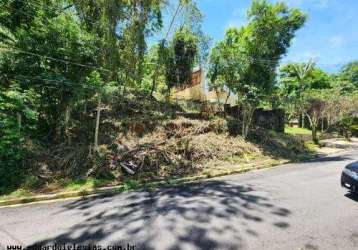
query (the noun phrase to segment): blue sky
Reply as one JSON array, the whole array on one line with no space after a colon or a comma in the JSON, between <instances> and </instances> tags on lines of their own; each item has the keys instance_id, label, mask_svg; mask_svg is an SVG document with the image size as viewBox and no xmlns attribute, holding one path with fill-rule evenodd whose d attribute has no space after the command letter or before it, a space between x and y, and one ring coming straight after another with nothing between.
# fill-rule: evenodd
<instances>
[{"instance_id":1,"label":"blue sky","mask_svg":"<svg viewBox=\"0 0 358 250\"><path fill-rule=\"evenodd\" d=\"M304 27L298 31L286 56L282 62L284 63L293 61L298 62L303 62L312 58L317 62L318 66L330 72L337 72L344 64L354 60L358 60L358 0L283 0L291 7L296 7L301 9L308 15L308 19ZM234 26L238 27L246 23L246 12L251 3L251 0L197 0L200 9L204 15L203 30L213 38L213 44L224 37L225 31L228 27ZM275 2L278 0L271 0L270 1Z\"/></svg>"},{"instance_id":2,"label":"blue sky","mask_svg":"<svg viewBox=\"0 0 358 250\"><path fill-rule=\"evenodd\" d=\"M296 7L301 9L308 15L308 19L304 27L298 31L286 56L283 60L283 62L297 61L301 62L313 58L319 66L328 71L335 72L339 70L344 64L353 60L358 60L358 0L284 0L291 7ZM204 31L212 37L214 43L224 37L225 29L232 26L238 27L246 23L246 12L251 3L251 0L198 0L199 7L205 16L203 26ZM271 0L273 3L277 0Z\"/></svg>"}]
</instances>

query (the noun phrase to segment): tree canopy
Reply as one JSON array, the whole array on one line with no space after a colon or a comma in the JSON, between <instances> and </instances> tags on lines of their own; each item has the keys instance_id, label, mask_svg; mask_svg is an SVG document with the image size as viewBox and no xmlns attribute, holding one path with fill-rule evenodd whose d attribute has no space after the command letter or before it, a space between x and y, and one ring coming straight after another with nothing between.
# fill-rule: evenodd
<instances>
[{"instance_id":1,"label":"tree canopy","mask_svg":"<svg viewBox=\"0 0 358 250\"><path fill-rule=\"evenodd\" d=\"M295 33L305 23L306 17L299 9L290 9L283 3L272 4L264 0L254 0L248 12L248 24L240 28L231 28L226 31L226 35L223 41L219 42L212 50L209 74L212 79L213 86L217 86L218 80L236 94L243 109L242 136L247 137L254 109L258 106L261 101L268 97L274 86L276 77L276 70L282 57L286 52Z\"/></svg>"}]
</instances>

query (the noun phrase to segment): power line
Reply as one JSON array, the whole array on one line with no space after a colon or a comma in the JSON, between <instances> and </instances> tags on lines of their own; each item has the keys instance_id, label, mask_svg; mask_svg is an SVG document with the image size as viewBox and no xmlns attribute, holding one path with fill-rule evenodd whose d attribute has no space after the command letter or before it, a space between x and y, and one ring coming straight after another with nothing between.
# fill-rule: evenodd
<instances>
[{"instance_id":1,"label":"power line","mask_svg":"<svg viewBox=\"0 0 358 250\"><path fill-rule=\"evenodd\" d=\"M30 55L39 57L54 61L61 62L66 64L70 64L82 67L97 69L99 70L109 72L113 72L110 70L102 68L98 68L97 66L84 64L79 63L62 59L52 57L35 53L33 52L25 51L15 47L2 47L0 44L0 50L5 50L11 52L17 51L17 52Z\"/></svg>"},{"instance_id":2,"label":"power line","mask_svg":"<svg viewBox=\"0 0 358 250\"><path fill-rule=\"evenodd\" d=\"M171 29L174 23L176 17L182 7L181 1L179 1L179 3L176 9L174 14L173 15L169 26L167 32L163 41L165 42L167 39L169 35ZM158 59L153 75L155 77L152 79L156 79L159 71L159 56ZM155 84L154 84L156 80L153 80L153 83L151 91L151 95L153 95L154 90L155 86Z\"/></svg>"},{"instance_id":3,"label":"power line","mask_svg":"<svg viewBox=\"0 0 358 250\"><path fill-rule=\"evenodd\" d=\"M166 34L164 40L167 40L168 37L172 27L174 23L175 19L179 12L183 7L183 6L179 0L179 2L178 7L177 7L175 12L172 18Z\"/></svg>"},{"instance_id":4,"label":"power line","mask_svg":"<svg viewBox=\"0 0 358 250\"><path fill-rule=\"evenodd\" d=\"M23 51L21 51L17 49L19 52L24 53L30 54L38 56L46 57L47 59L59 61L72 64L79 66L86 67L94 68L105 71L111 72L110 70L106 69L99 69L98 67L91 65L81 64L61 59L54 58L47 56L40 55L35 53ZM262 64L263 65L272 66L272 64L275 64L281 60L279 59L265 59L259 58L249 57L249 60L253 62ZM165 41L169 35L169 34L174 23L175 18L180 11L184 6L179 2L179 4L175 11L164 39ZM333 64L321 63L316 63L317 65L328 66L337 67L342 66L346 63ZM27 16L32 17L32 16L25 12L21 10L17 9L16 11L12 10L13 13L20 12ZM40 7L45 9L50 10L49 8L44 5L37 3L36 7ZM90 22L88 23L95 24L95 22L94 22ZM95 46L99 51L101 49ZM50 20L47 17L46 20ZM290 63L294 63L292 62L287 62ZM25 1L21 1L19 2L23 2ZM7 7L8 9L8 6L4 6ZM63 10L62 8L61 11Z\"/></svg>"},{"instance_id":5,"label":"power line","mask_svg":"<svg viewBox=\"0 0 358 250\"><path fill-rule=\"evenodd\" d=\"M28 79L37 80L42 80L50 82L63 83L67 81L67 80L63 79L65 80L58 80L46 78L41 77L37 76L27 76L19 74L16 74L16 76L12 76L8 77L11 79L24 80L30 80ZM5 78L7 78L6 76Z\"/></svg>"},{"instance_id":6,"label":"power line","mask_svg":"<svg viewBox=\"0 0 358 250\"><path fill-rule=\"evenodd\" d=\"M38 76L30 76L26 75L16 74L16 76L12 76L6 77L8 76L3 77L0 77L0 79L3 78L13 79L21 81L32 80L40 80L49 82L53 82L62 84L68 82L81 82L79 81L73 81L69 79L58 80L47 78L42 77ZM88 86L90 85L86 86L86 89L95 89L95 87L93 86ZM42 86L45 88L58 88L54 86L55 87L46 86Z\"/></svg>"},{"instance_id":7,"label":"power line","mask_svg":"<svg viewBox=\"0 0 358 250\"><path fill-rule=\"evenodd\" d=\"M20 12L29 17L33 17L34 16L30 15L27 13L21 10L17 9L15 10L9 10L13 13L15 13ZM44 5L40 5L42 4L38 3L37 7L47 9L48 11L52 10ZM89 24L95 25L98 24L96 21L91 22L89 21L85 21ZM50 18L46 17L41 17L48 22L50 22ZM92 45L92 46L100 51L102 50L102 49L96 46ZM63 9L58 9L58 11L63 11ZM5 7L9 9L9 7L7 6L3 6ZM55 17L54 18L60 17L59 16L59 15ZM23 2L25 1L21 1L19 2Z\"/></svg>"},{"instance_id":8,"label":"power line","mask_svg":"<svg viewBox=\"0 0 358 250\"><path fill-rule=\"evenodd\" d=\"M33 2L30 4L36 7L41 8L42 8L49 11L53 11L53 10L62 12L63 11L66 9L62 8L56 8L52 9L42 3L38 2ZM21 2L25 4L29 2L27 0L23 1L25 0L17 0L17 2ZM5 4L2 6L0 7L4 7L4 6ZM5 7L9 7L7 6L5 6Z\"/></svg>"},{"instance_id":9,"label":"power line","mask_svg":"<svg viewBox=\"0 0 358 250\"><path fill-rule=\"evenodd\" d=\"M50 60L56 61L62 63L75 65L81 67L91 68L107 72L111 72L113 71L107 69L99 68L97 66L85 64L78 63L71 61L56 58L39 54L22 50L15 47L8 48L0 46L0 50L4 50L12 52L12 50L14 50L20 53L36 56ZM251 57L249 57L249 61L256 63L266 66L274 66L272 65L278 63L278 61L270 60L264 60ZM343 63L335 64L331 64L317 63L318 65L327 66L337 67L342 66L345 64ZM287 63L291 63L293 62L289 62Z\"/></svg>"},{"instance_id":10,"label":"power line","mask_svg":"<svg viewBox=\"0 0 358 250\"><path fill-rule=\"evenodd\" d=\"M55 11L64 12L64 11L69 8L53 9L52 9L47 6L40 3L35 4L33 3L31 4L39 8L42 8L48 11ZM11 9L10 11L13 13L20 12L29 17L32 17L32 15L30 15L27 13L23 11L18 9L14 10ZM86 20L86 22L87 24L98 25L98 22L96 21L90 21ZM23 1L17 0L24 3L26 3L26 0L25 1L21 0ZM79 14L76 8L75 9L77 14L79 15L80 13ZM51 20L48 18L44 18L48 21ZM6 7L9 9L9 6L3 6ZM74 6L75 6L75 4L71 5ZM58 17L57 15L55 18ZM79 0L81 1L83 0Z\"/></svg>"}]
</instances>

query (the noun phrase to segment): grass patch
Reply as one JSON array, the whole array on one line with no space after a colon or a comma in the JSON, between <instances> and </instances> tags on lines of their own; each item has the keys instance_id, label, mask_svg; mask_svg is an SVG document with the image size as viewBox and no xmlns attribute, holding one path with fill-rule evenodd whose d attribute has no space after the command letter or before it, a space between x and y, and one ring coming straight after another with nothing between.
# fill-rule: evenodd
<instances>
[{"instance_id":1,"label":"grass patch","mask_svg":"<svg viewBox=\"0 0 358 250\"><path fill-rule=\"evenodd\" d=\"M106 186L112 184L113 180L109 179L101 179L90 178L86 179L66 180L60 180L61 186L63 186L63 188L61 191L67 192L72 191L79 191L97 188Z\"/></svg>"},{"instance_id":2,"label":"grass patch","mask_svg":"<svg viewBox=\"0 0 358 250\"><path fill-rule=\"evenodd\" d=\"M311 130L310 130L306 128L292 127L286 126L285 129L285 133L293 135L310 135L312 134Z\"/></svg>"},{"instance_id":3,"label":"grass patch","mask_svg":"<svg viewBox=\"0 0 358 250\"><path fill-rule=\"evenodd\" d=\"M315 152L315 151L319 146L320 145L316 145L313 141L305 141L305 146L309 151L314 152Z\"/></svg>"},{"instance_id":4,"label":"grass patch","mask_svg":"<svg viewBox=\"0 0 358 250\"><path fill-rule=\"evenodd\" d=\"M116 185L112 179L97 179L93 178L83 179L60 179L55 182L43 187L39 188L38 184L32 176L22 187L14 191L3 192L7 194L0 195L0 201L14 199L32 197L30 196L45 194L51 194L61 192L84 191L83 192L97 188L113 185Z\"/></svg>"},{"instance_id":5,"label":"grass patch","mask_svg":"<svg viewBox=\"0 0 358 250\"><path fill-rule=\"evenodd\" d=\"M187 176L183 178L170 178L160 181L147 182L142 179L135 180L133 179L125 178L122 183L116 183L110 180L104 180L89 178L90 179L67 180L63 180L64 189L57 190L63 192L78 191L80 196L84 196L90 194L90 191L97 187L106 186L110 187L112 185L115 189L107 190L98 190L99 193L118 192L133 190L137 190L142 188L150 190L153 190L161 186L170 187L176 186L185 183L197 181L204 179L218 177L233 174L237 174L246 172L257 169L263 169L273 167L287 162L287 161L269 158L268 156L259 160L258 158L249 163L243 164L233 164L226 166L221 166L221 168L207 168L195 175ZM4 196L0 196L0 201L6 201L18 198L25 199L21 202L23 203L31 202L37 200L34 196L36 193L20 189L8 195ZM64 194L64 197L59 196L60 198L71 197ZM122 184L117 188L113 185L117 185Z\"/></svg>"},{"instance_id":6,"label":"grass patch","mask_svg":"<svg viewBox=\"0 0 358 250\"><path fill-rule=\"evenodd\" d=\"M30 197L34 195L34 193L28 190L27 190L20 188L21 189L17 189L17 190L5 195L0 196L0 201L14 199Z\"/></svg>"},{"instance_id":7,"label":"grass patch","mask_svg":"<svg viewBox=\"0 0 358 250\"><path fill-rule=\"evenodd\" d=\"M125 179L123 183L124 188L125 192L126 190L130 190L137 189L142 186L141 182L138 180L129 179Z\"/></svg>"}]
</instances>

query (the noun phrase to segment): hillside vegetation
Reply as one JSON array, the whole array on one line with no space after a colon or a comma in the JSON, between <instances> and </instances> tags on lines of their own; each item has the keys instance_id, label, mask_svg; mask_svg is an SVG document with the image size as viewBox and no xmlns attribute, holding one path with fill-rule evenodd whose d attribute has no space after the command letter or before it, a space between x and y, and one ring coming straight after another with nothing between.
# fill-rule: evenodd
<instances>
[{"instance_id":1,"label":"hillside vegetation","mask_svg":"<svg viewBox=\"0 0 358 250\"><path fill-rule=\"evenodd\" d=\"M199 116L195 119L182 116L185 112L178 106L173 106L167 112L163 102L142 98L134 98L137 93L129 95L122 102L127 105L121 106L115 98L106 103L101 126L99 146L97 150L91 149L91 133L94 129L90 111L87 118L81 117L82 109L74 109L71 122L69 132L71 138L69 143L42 142L29 139L26 140L28 159L24 165L19 181L19 185L9 186L2 190L2 194L9 194L19 188L28 192L49 192L61 190L71 190L76 184L80 188L85 188L89 179L91 187L122 184L130 180L143 181L154 181L205 174L209 176L217 171L225 169L239 169L249 164L270 160L270 164L277 163L284 159L289 160L298 160L309 153L305 146L303 141L292 136L262 129L258 129L253 132L249 140L245 140L229 125L233 118L214 116L208 120ZM91 108L91 101L86 105Z\"/></svg>"},{"instance_id":2,"label":"hillside vegetation","mask_svg":"<svg viewBox=\"0 0 358 250\"><path fill-rule=\"evenodd\" d=\"M195 0L116 0L94 1L66 0L2 0L0 7L0 195L19 194L30 192L49 192L82 186L98 186L159 180L198 175L211 176L215 173L244 168L258 168L263 160L268 165L278 163L281 159L296 160L310 153L302 139L307 140L308 135L300 136L269 131L257 125L255 112L259 110L280 110L280 132L284 126L297 120L302 128L309 129L313 143L317 145L324 134L332 132L344 135L347 140L356 133L358 102L358 62L352 61L335 74L330 74L319 68L313 60L280 65L299 29L306 24L307 14L282 2L263 0L253 0L247 11L247 22L240 27L231 27L226 30L222 40L214 42L203 29L204 16ZM193 71L197 68L205 72L205 86L200 86L204 92L223 93L237 102L233 113L227 112L227 100L213 100L214 104L198 103L199 108L173 100L173 92L193 86Z\"/></svg>"}]
</instances>

